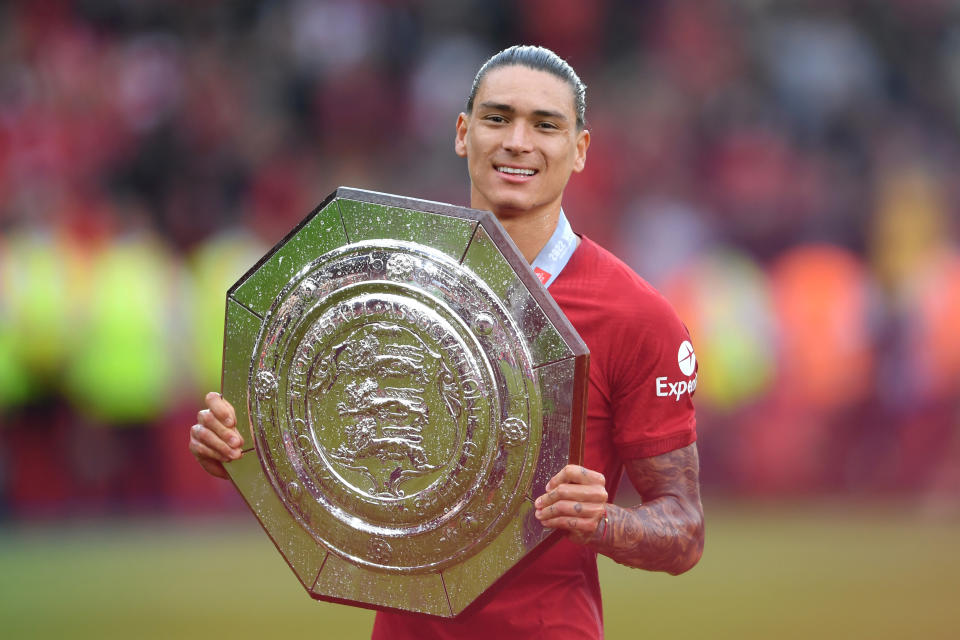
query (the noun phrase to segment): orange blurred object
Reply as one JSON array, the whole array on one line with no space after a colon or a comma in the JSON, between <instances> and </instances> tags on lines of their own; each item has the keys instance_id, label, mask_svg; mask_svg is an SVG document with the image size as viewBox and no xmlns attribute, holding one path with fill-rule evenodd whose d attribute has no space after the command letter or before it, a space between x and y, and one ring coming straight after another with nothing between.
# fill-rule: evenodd
<instances>
[{"instance_id":1,"label":"orange blurred object","mask_svg":"<svg viewBox=\"0 0 960 640\"><path fill-rule=\"evenodd\" d=\"M780 328L779 391L800 405L827 410L849 406L863 397L871 387L873 360L868 318L871 285L865 267L855 255L840 247L810 244L787 251L773 264L770 272L775 310Z\"/></svg>"}]
</instances>

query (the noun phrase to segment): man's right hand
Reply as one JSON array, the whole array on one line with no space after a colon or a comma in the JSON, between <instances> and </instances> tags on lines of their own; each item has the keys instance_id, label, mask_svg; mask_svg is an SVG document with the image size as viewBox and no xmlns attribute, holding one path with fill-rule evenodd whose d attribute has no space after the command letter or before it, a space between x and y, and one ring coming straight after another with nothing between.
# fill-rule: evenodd
<instances>
[{"instance_id":1,"label":"man's right hand","mask_svg":"<svg viewBox=\"0 0 960 640\"><path fill-rule=\"evenodd\" d=\"M240 458L242 451L243 439L236 428L236 417L234 408L218 392L210 392L204 397L208 408L197 413L197 423L191 427L189 449L204 469L213 476L225 479L229 477L222 463Z\"/></svg>"}]
</instances>

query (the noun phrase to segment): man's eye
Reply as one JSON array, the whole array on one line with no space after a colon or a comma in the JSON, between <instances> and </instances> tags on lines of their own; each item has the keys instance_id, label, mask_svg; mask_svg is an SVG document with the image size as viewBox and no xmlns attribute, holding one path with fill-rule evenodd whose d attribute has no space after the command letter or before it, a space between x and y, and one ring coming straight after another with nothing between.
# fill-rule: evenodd
<instances>
[{"instance_id":1,"label":"man's eye","mask_svg":"<svg viewBox=\"0 0 960 640\"><path fill-rule=\"evenodd\" d=\"M557 125L551 122L540 122L537 126L542 129L551 129L555 130L559 128Z\"/></svg>"},{"instance_id":2,"label":"man's eye","mask_svg":"<svg viewBox=\"0 0 960 640\"><path fill-rule=\"evenodd\" d=\"M507 121L503 116L497 115L488 115L485 120L496 123L503 123Z\"/></svg>"}]
</instances>

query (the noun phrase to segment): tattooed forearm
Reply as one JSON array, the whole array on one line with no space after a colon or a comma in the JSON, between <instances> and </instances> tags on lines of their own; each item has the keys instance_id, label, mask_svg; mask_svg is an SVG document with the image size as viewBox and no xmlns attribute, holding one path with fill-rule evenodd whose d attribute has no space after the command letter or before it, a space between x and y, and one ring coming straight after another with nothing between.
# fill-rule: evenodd
<instances>
[{"instance_id":1,"label":"tattooed forearm","mask_svg":"<svg viewBox=\"0 0 960 640\"><path fill-rule=\"evenodd\" d=\"M664 571L675 575L691 569L700 558L703 546L703 530L702 519L693 517L668 496L637 507L627 509L612 505L608 506L608 520L604 540L592 543L596 549L622 564L654 571Z\"/></svg>"},{"instance_id":2,"label":"tattooed forearm","mask_svg":"<svg viewBox=\"0 0 960 640\"><path fill-rule=\"evenodd\" d=\"M589 543L593 548L620 563L644 569L668 572L675 575L688 570L696 564L702 554L704 539L703 515L699 492L699 463L695 444L682 449L655 457L629 461L626 466L630 478L640 493L643 503L636 507L624 508L608 504L606 525L599 527Z\"/></svg>"}]
</instances>

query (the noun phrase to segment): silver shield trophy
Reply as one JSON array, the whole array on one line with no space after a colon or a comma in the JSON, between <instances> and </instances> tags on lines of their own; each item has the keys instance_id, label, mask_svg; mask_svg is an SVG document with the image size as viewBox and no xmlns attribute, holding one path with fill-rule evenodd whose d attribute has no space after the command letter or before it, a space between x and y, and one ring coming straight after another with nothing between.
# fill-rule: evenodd
<instances>
[{"instance_id":1,"label":"silver shield trophy","mask_svg":"<svg viewBox=\"0 0 960 640\"><path fill-rule=\"evenodd\" d=\"M520 568L536 548L557 539L534 518L533 500L564 464L581 462L589 354L583 343L491 213L444 204L340 187L228 291L222 393L237 409L238 426L249 447L239 459L226 465L232 480L298 578L313 598L451 617L460 613L510 571Z\"/></svg>"}]
</instances>

